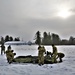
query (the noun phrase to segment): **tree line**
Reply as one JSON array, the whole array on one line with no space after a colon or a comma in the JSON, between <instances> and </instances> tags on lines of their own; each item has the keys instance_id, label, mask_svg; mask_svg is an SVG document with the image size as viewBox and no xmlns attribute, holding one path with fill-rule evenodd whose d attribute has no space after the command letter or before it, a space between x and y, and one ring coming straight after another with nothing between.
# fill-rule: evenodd
<instances>
[{"instance_id":1,"label":"tree line","mask_svg":"<svg viewBox=\"0 0 75 75\"><path fill-rule=\"evenodd\" d=\"M46 33L48 32L43 32L43 37L41 37L41 32L39 31L37 31L35 35L35 44L41 45L39 44L44 45L49 45L53 44L58 45L75 45L75 38L72 36L70 36L69 40L65 39L61 39L59 35L54 33L50 34L50 32Z\"/></svg>"},{"instance_id":2,"label":"tree line","mask_svg":"<svg viewBox=\"0 0 75 75\"><path fill-rule=\"evenodd\" d=\"M12 36L7 35L4 37L1 36L1 39L0 44L1 44L8 41L20 41L20 38L18 37L13 38Z\"/></svg>"}]
</instances>

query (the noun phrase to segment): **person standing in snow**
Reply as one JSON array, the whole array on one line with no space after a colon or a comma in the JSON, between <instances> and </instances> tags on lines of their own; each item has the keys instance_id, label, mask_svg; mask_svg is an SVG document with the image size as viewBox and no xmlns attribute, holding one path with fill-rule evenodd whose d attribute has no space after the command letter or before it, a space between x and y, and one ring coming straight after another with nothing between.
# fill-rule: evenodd
<instances>
[{"instance_id":1,"label":"person standing in snow","mask_svg":"<svg viewBox=\"0 0 75 75\"><path fill-rule=\"evenodd\" d=\"M52 63L56 63L57 61L57 46L56 48L54 44L52 44L53 53L52 54Z\"/></svg>"},{"instance_id":2,"label":"person standing in snow","mask_svg":"<svg viewBox=\"0 0 75 75\"><path fill-rule=\"evenodd\" d=\"M44 45L43 47L39 46L38 49L38 63L40 66L44 64L44 54L46 51Z\"/></svg>"},{"instance_id":3,"label":"person standing in snow","mask_svg":"<svg viewBox=\"0 0 75 75\"><path fill-rule=\"evenodd\" d=\"M1 54L2 56L4 52L5 55L5 47L3 43L0 47L1 47Z\"/></svg>"}]
</instances>

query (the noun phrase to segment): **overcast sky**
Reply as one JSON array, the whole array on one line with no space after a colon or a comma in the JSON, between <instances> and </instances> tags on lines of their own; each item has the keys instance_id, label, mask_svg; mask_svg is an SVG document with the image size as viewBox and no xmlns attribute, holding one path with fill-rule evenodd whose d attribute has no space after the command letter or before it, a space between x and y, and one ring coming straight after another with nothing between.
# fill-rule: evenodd
<instances>
[{"instance_id":1,"label":"overcast sky","mask_svg":"<svg viewBox=\"0 0 75 75\"><path fill-rule=\"evenodd\" d=\"M41 34L45 31L47 32L54 33L58 34L60 37L61 38L69 38L70 36L74 36L75 38L75 0L0 0L0 36L10 35L13 36L18 36L22 39L23 38L25 40L33 40L34 37L36 32L39 30L41 33ZM67 18L64 18L61 16L56 15L63 10L67 10L69 12L66 14L71 13Z\"/></svg>"}]
</instances>

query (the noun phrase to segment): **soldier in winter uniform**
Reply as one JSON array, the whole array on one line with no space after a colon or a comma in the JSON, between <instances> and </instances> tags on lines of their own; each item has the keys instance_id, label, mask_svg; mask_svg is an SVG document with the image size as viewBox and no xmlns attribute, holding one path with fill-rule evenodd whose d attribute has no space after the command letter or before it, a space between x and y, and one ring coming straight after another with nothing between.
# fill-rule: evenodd
<instances>
[{"instance_id":1,"label":"soldier in winter uniform","mask_svg":"<svg viewBox=\"0 0 75 75\"><path fill-rule=\"evenodd\" d=\"M52 63L56 63L57 61L57 47L56 49L55 45L52 45L53 52L52 55Z\"/></svg>"},{"instance_id":2,"label":"soldier in winter uniform","mask_svg":"<svg viewBox=\"0 0 75 75\"><path fill-rule=\"evenodd\" d=\"M12 63L13 59L14 59L14 55L16 55L16 53L13 53L13 50L10 50L12 49L8 47L8 50L4 53L6 53L7 60L9 64Z\"/></svg>"},{"instance_id":3,"label":"soldier in winter uniform","mask_svg":"<svg viewBox=\"0 0 75 75\"><path fill-rule=\"evenodd\" d=\"M43 65L44 63L44 53L46 52L44 46L43 47L39 46L38 49L38 63L39 65Z\"/></svg>"},{"instance_id":4,"label":"soldier in winter uniform","mask_svg":"<svg viewBox=\"0 0 75 75\"><path fill-rule=\"evenodd\" d=\"M0 46L1 48L1 54L2 56L4 52L5 55L5 46L3 44Z\"/></svg>"}]
</instances>

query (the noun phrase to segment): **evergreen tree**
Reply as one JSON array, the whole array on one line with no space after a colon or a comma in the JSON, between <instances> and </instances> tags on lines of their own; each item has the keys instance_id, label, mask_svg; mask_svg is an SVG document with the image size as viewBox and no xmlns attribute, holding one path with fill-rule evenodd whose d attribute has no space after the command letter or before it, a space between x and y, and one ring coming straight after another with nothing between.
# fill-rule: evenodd
<instances>
[{"instance_id":1,"label":"evergreen tree","mask_svg":"<svg viewBox=\"0 0 75 75\"><path fill-rule=\"evenodd\" d=\"M41 38L40 31L37 31L35 37L35 43L39 45L41 44Z\"/></svg>"},{"instance_id":2,"label":"evergreen tree","mask_svg":"<svg viewBox=\"0 0 75 75\"><path fill-rule=\"evenodd\" d=\"M1 44L4 44L5 41L3 37L1 37Z\"/></svg>"},{"instance_id":3,"label":"evergreen tree","mask_svg":"<svg viewBox=\"0 0 75 75\"><path fill-rule=\"evenodd\" d=\"M74 39L71 35L69 39L69 44L73 44L74 43Z\"/></svg>"},{"instance_id":4,"label":"evergreen tree","mask_svg":"<svg viewBox=\"0 0 75 75\"><path fill-rule=\"evenodd\" d=\"M47 32L44 32L43 35L42 44L45 45L47 44L47 39L48 35L47 37Z\"/></svg>"},{"instance_id":5,"label":"evergreen tree","mask_svg":"<svg viewBox=\"0 0 75 75\"><path fill-rule=\"evenodd\" d=\"M10 40L9 35L6 35L5 39L5 43L6 42Z\"/></svg>"},{"instance_id":6,"label":"evergreen tree","mask_svg":"<svg viewBox=\"0 0 75 75\"><path fill-rule=\"evenodd\" d=\"M60 40L59 35L53 33L52 36L52 44L60 44Z\"/></svg>"},{"instance_id":7,"label":"evergreen tree","mask_svg":"<svg viewBox=\"0 0 75 75\"><path fill-rule=\"evenodd\" d=\"M52 44L52 42L50 32L48 34L48 44Z\"/></svg>"},{"instance_id":8,"label":"evergreen tree","mask_svg":"<svg viewBox=\"0 0 75 75\"><path fill-rule=\"evenodd\" d=\"M19 37L18 37L13 40L15 41L20 41Z\"/></svg>"},{"instance_id":9,"label":"evergreen tree","mask_svg":"<svg viewBox=\"0 0 75 75\"><path fill-rule=\"evenodd\" d=\"M9 38L10 41L13 41L13 37L11 35Z\"/></svg>"},{"instance_id":10,"label":"evergreen tree","mask_svg":"<svg viewBox=\"0 0 75 75\"><path fill-rule=\"evenodd\" d=\"M43 35L42 44L45 45L50 45L51 43L51 38L50 31L47 35L47 32L44 32Z\"/></svg>"}]
</instances>

